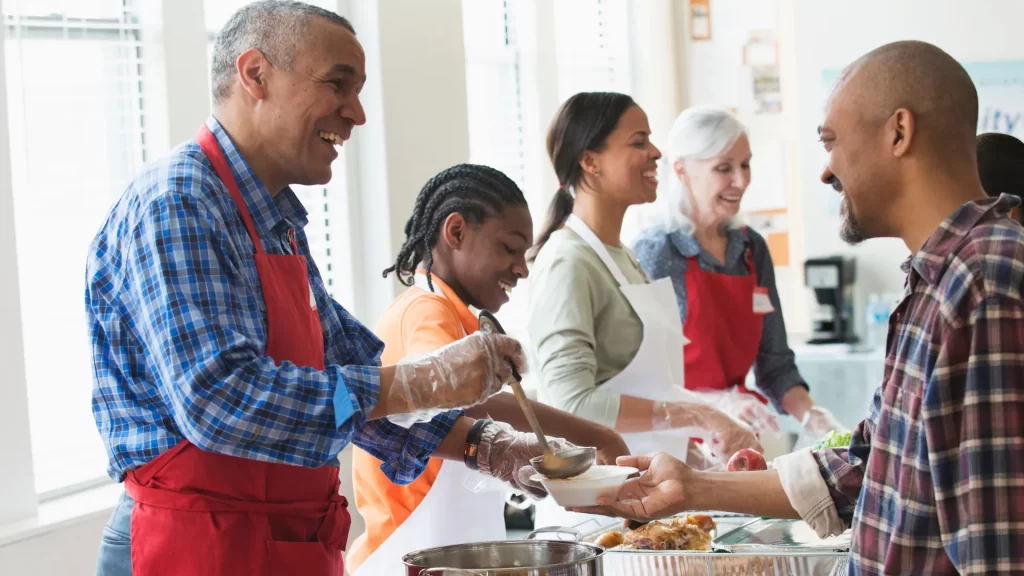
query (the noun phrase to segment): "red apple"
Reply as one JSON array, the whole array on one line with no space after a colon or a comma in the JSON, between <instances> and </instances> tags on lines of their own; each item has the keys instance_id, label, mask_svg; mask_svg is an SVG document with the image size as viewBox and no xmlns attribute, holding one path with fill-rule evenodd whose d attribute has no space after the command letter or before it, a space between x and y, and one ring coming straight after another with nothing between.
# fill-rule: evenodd
<instances>
[{"instance_id":1,"label":"red apple","mask_svg":"<svg viewBox=\"0 0 1024 576\"><path fill-rule=\"evenodd\" d=\"M752 449L741 449L734 454L730 459L727 466L727 470L731 472L736 471L750 471L767 470L767 464L762 454Z\"/></svg>"}]
</instances>

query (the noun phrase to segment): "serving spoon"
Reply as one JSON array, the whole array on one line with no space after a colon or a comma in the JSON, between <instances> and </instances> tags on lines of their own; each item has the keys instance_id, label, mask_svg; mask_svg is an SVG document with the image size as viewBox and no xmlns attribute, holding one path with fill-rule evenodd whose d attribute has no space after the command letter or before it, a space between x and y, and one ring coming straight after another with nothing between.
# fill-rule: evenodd
<instances>
[{"instance_id":1,"label":"serving spoon","mask_svg":"<svg viewBox=\"0 0 1024 576\"><path fill-rule=\"evenodd\" d=\"M522 378L511 359L508 359L514 379L511 385L517 401L534 433L538 437L544 455L531 459L531 465L541 474L550 479L562 479L577 476L587 471L594 463L596 456L596 449L592 447L580 447L564 450L554 453L549 445L534 411L521 385ZM503 327L491 313L485 310L479 313L479 330L489 334L505 334Z\"/></svg>"}]
</instances>

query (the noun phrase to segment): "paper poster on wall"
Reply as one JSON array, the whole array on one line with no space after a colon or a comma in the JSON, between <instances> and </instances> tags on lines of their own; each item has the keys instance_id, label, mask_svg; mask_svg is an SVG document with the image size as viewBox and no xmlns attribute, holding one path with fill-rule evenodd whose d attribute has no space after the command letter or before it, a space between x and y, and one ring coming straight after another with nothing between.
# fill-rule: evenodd
<instances>
[{"instance_id":1,"label":"paper poster on wall","mask_svg":"<svg viewBox=\"0 0 1024 576\"><path fill-rule=\"evenodd\" d=\"M985 61L961 63L969 74L977 89L979 101L979 110L978 133L991 132L1000 132L1024 139L1024 96L1024 60L1006 60L1004 61ZM823 102L841 74L841 69L828 69L822 73ZM829 195L827 208L830 215L839 217L840 195Z\"/></svg>"},{"instance_id":2,"label":"paper poster on wall","mask_svg":"<svg viewBox=\"0 0 1024 576\"><path fill-rule=\"evenodd\" d=\"M710 8L710 0L689 0L691 41L705 41L711 39Z\"/></svg>"},{"instance_id":3,"label":"paper poster on wall","mask_svg":"<svg viewBox=\"0 0 1024 576\"><path fill-rule=\"evenodd\" d=\"M778 63L778 47L771 30L754 30L749 33L748 39L743 48L743 63L750 71L750 78L755 106L754 112L759 114L770 113L780 113L782 104L780 69Z\"/></svg>"},{"instance_id":4,"label":"paper poster on wall","mask_svg":"<svg viewBox=\"0 0 1024 576\"><path fill-rule=\"evenodd\" d=\"M784 209L751 211L744 214L746 224L765 238L774 266L779 267L788 266L790 262L789 247L789 228L788 211Z\"/></svg>"}]
</instances>

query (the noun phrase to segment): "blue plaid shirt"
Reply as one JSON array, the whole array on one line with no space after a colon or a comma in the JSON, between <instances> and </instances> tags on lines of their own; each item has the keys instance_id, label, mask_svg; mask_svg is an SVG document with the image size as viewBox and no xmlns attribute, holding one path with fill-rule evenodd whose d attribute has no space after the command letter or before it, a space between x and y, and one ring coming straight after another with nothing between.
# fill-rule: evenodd
<instances>
[{"instance_id":1,"label":"blue plaid shirt","mask_svg":"<svg viewBox=\"0 0 1024 576\"><path fill-rule=\"evenodd\" d=\"M381 341L328 295L301 228L307 223L307 213L290 188L272 197L251 170L219 123L211 117L206 123L226 154L267 254L291 253L287 230L294 227L300 254L307 258L309 276L323 329L326 369L321 371L275 362L264 354L266 343L265 306L253 255L254 247L228 191L195 141L185 143L167 158L146 168L125 190L91 245L87 269L85 301L94 357L93 413L110 458L109 475L120 482L130 470L144 464L185 439L208 451L259 460L311 467L334 463L340 451L351 441L383 461L382 469L394 483L411 483L422 471L460 413L450 412L406 430L385 420L366 420L378 400Z\"/></svg>"}]
</instances>

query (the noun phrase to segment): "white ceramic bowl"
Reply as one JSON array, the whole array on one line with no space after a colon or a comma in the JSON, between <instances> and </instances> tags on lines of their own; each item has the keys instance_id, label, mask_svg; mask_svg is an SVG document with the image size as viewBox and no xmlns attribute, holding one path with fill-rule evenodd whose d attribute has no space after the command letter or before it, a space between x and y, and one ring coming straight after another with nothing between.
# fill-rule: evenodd
<instances>
[{"instance_id":1,"label":"white ceramic bowl","mask_svg":"<svg viewBox=\"0 0 1024 576\"><path fill-rule=\"evenodd\" d=\"M540 482L558 505L563 507L592 506L596 505L599 497L616 498L620 488L629 476L638 472L636 468L631 467L607 465L595 465L583 474L572 478L564 479L549 479L538 473L530 479Z\"/></svg>"}]
</instances>

